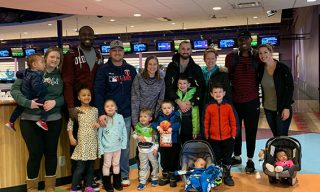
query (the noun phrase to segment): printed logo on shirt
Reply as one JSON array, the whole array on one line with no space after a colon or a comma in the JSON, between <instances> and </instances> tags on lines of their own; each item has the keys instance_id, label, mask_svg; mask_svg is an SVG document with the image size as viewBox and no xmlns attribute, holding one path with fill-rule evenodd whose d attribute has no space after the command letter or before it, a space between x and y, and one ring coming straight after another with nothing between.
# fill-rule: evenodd
<instances>
[{"instance_id":1,"label":"printed logo on shirt","mask_svg":"<svg viewBox=\"0 0 320 192\"><path fill-rule=\"evenodd\" d=\"M45 82L51 85L58 85L59 83L59 79L57 78L51 77L53 78L49 77L47 77L43 79L43 82Z\"/></svg>"},{"instance_id":2,"label":"printed logo on shirt","mask_svg":"<svg viewBox=\"0 0 320 192\"><path fill-rule=\"evenodd\" d=\"M114 75L114 73L109 73L109 82L114 83L114 82L118 82L131 81L130 69L129 71L129 69L125 69L127 70L124 70L124 75Z\"/></svg>"},{"instance_id":3,"label":"printed logo on shirt","mask_svg":"<svg viewBox=\"0 0 320 192\"><path fill-rule=\"evenodd\" d=\"M75 57L75 62L74 60L75 65L82 64L82 63L86 63L86 61L85 56L82 55L78 57Z\"/></svg>"}]
</instances>

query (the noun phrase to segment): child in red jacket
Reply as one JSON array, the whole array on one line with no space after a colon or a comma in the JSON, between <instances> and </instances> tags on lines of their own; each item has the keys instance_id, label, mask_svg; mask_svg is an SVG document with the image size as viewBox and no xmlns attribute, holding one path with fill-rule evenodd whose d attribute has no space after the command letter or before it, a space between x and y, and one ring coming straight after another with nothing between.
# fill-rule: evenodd
<instances>
[{"instance_id":1,"label":"child in red jacket","mask_svg":"<svg viewBox=\"0 0 320 192\"><path fill-rule=\"evenodd\" d=\"M230 103L226 103L224 97L226 93L224 89L222 84L216 82L211 88L210 94L214 99L214 101L208 104L205 110L204 123L204 133L206 138L210 144L216 156L217 165L221 165L223 168L223 183L229 186L234 186L234 182L230 174L231 164L231 160L233 152L236 133L236 120L233 107Z\"/></svg>"}]
</instances>

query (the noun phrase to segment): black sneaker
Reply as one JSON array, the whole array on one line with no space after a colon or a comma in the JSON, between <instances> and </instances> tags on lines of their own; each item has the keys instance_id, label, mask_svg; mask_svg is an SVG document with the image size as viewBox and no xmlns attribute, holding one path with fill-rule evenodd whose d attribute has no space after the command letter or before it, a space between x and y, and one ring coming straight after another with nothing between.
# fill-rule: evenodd
<instances>
[{"instance_id":1,"label":"black sneaker","mask_svg":"<svg viewBox=\"0 0 320 192\"><path fill-rule=\"evenodd\" d=\"M254 173L255 169L254 162L252 160L248 160L245 168L245 172L248 173Z\"/></svg>"},{"instance_id":2,"label":"black sneaker","mask_svg":"<svg viewBox=\"0 0 320 192\"><path fill-rule=\"evenodd\" d=\"M233 181L232 176L228 175L229 176L224 177L223 181L225 185L230 186L234 186L234 179Z\"/></svg>"},{"instance_id":3,"label":"black sneaker","mask_svg":"<svg viewBox=\"0 0 320 192\"><path fill-rule=\"evenodd\" d=\"M159 186L163 186L169 184L170 182L170 181L169 177L164 177L160 179L159 182Z\"/></svg>"},{"instance_id":4,"label":"black sneaker","mask_svg":"<svg viewBox=\"0 0 320 192\"><path fill-rule=\"evenodd\" d=\"M98 192L100 191L100 187L98 182L97 184L96 182L93 178L92 183L91 187L95 190L93 191Z\"/></svg>"},{"instance_id":5,"label":"black sneaker","mask_svg":"<svg viewBox=\"0 0 320 192\"><path fill-rule=\"evenodd\" d=\"M231 165L238 165L242 164L242 160L240 156L240 159L236 159L234 155L231 160L232 160Z\"/></svg>"},{"instance_id":6,"label":"black sneaker","mask_svg":"<svg viewBox=\"0 0 320 192\"><path fill-rule=\"evenodd\" d=\"M82 184L81 186L80 184L76 186L76 192L82 192Z\"/></svg>"}]
</instances>

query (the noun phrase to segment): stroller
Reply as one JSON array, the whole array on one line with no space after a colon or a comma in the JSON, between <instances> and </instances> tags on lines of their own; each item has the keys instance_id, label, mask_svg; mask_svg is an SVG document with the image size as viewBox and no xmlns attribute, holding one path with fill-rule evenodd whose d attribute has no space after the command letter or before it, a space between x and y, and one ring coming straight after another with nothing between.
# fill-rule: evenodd
<instances>
[{"instance_id":1,"label":"stroller","mask_svg":"<svg viewBox=\"0 0 320 192\"><path fill-rule=\"evenodd\" d=\"M183 171L188 171L192 170L194 166L194 162L195 162L197 158L203 158L206 162L207 167L200 175L198 180L200 179L201 186L194 188L192 181L191 183L187 174L182 176L182 179L186 185L185 187L185 191L193 191L204 192L209 191L213 188L221 184L222 182L221 175L221 171L218 166L214 166L215 160L213 151L210 145L206 141L200 140L190 140L185 143L182 148L180 154L180 166Z\"/></svg>"},{"instance_id":2,"label":"stroller","mask_svg":"<svg viewBox=\"0 0 320 192\"><path fill-rule=\"evenodd\" d=\"M297 172L301 170L301 157L302 159L301 151L301 147L300 142L296 139L291 137L285 136L279 136L281 137L272 138L267 141L265 149L264 157L264 161L262 167L263 171L267 176L268 174L269 183L276 183L278 179L282 182L286 182L293 186L296 182L297 180L296 176ZM278 172L271 172L266 168L266 164L268 163L273 165L274 164L276 160L276 156L277 152L283 150L285 151L289 159L293 160L294 165L287 170L285 170L282 172L276 173Z\"/></svg>"}]
</instances>

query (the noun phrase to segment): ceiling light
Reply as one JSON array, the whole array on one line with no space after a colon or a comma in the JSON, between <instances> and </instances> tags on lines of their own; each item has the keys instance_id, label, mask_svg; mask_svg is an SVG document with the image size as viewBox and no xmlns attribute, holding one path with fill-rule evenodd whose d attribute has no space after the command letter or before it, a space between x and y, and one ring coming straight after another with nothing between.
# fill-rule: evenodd
<instances>
[{"instance_id":1,"label":"ceiling light","mask_svg":"<svg viewBox=\"0 0 320 192\"><path fill-rule=\"evenodd\" d=\"M23 32L24 35L25 33L25 35L29 33L27 32Z\"/></svg>"},{"instance_id":2,"label":"ceiling light","mask_svg":"<svg viewBox=\"0 0 320 192\"><path fill-rule=\"evenodd\" d=\"M316 2L316 0L307 0L308 4L310 2Z\"/></svg>"},{"instance_id":3,"label":"ceiling light","mask_svg":"<svg viewBox=\"0 0 320 192\"><path fill-rule=\"evenodd\" d=\"M174 21L173 23L170 24L175 25Z\"/></svg>"},{"instance_id":4,"label":"ceiling light","mask_svg":"<svg viewBox=\"0 0 320 192\"><path fill-rule=\"evenodd\" d=\"M132 16L139 17L142 15L137 13Z\"/></svg>"},{"instance_id":5,"label":"ceiling light","mask_svg":"<svg viewBox=\"0 0 320 192\"><path fill-rule=\"evenodd\" d=\"M94 0L97 2L101 2L103 0Z\"/></svg>"},{"instance_id":6,"label":"ceiling light","mask_svg":"<svg viewBox=\"0 0 320 192\"><path fill-rule=\"evenodd\" d=\"M258 25L261 23L256 23Z\"/></svg>"},{"instance_id":7,"label":"ceiling light","mask_svg":"<svg viewBox=\"0 0 320 192\"><path fill-rule=\"evenodd\" d=\"M116 20L114 19L110 19L110 22L114 22Z\"/></svg>"},{"instance_id":8,"label":"ceiling light","mask_svg":"<svg viewBox=\"0 0 320 192\"><path fill-rule=\"evenodd\" d=\"M52 26L51 22L50 24L49 22L48 26Z\"/></svg>"},{"instance_id":9,"label":"ceiling light","mask_svg":"<svg viewBox=\"0 0 320 192\"><path fill-rule=\"evenodd\" d=\"M5 39L0 39L0 41L3 41Z\"/></svg>"},{"instance_id":10,"label":"ceiling light","mask_svg":"<svg viewBox=\"0 0 320 192\"><path fill-rule=\"evenodd\" d=\"M76 32L79 30L76 28L72 29Z\"/></svg>"},{"instance_id":11,"label":"ceiling light","mask_svg":"<svg viewBox=\"0 0 320 192\"><path fill-rule=\"evenodd\" d=\"M270 17L276 14L278 12L275 10L268 10L266 13L268 17Z\"/></svg>"},{"instance_id":12,"label":"ceiling light","mask_svg":"<svg viewBox=\"0 0 320 192\"><path fill-rule=\"evenodd\" d=\"M223 9L220 7L213 7L212 9L216 11Z\"/></svg>"},{"instance_id":13,"label":"ceiling light","mask_svg":"<svg viewBox=\"0 0 320 192\"><path fill-rule=\"evenodd\" d=\"M135 26L132 25L129 27L133 28Z\"/></svg>"},{"instance_id":14,"label":"ceiling light","mask_svg":"<svg viewBox=\"0 0 320 192\"><path fill-rule=\"evenodd\" d=\"M259 17L257 16L253 16L253 19L257 19Z\"/></svg>"}]
</instances>

